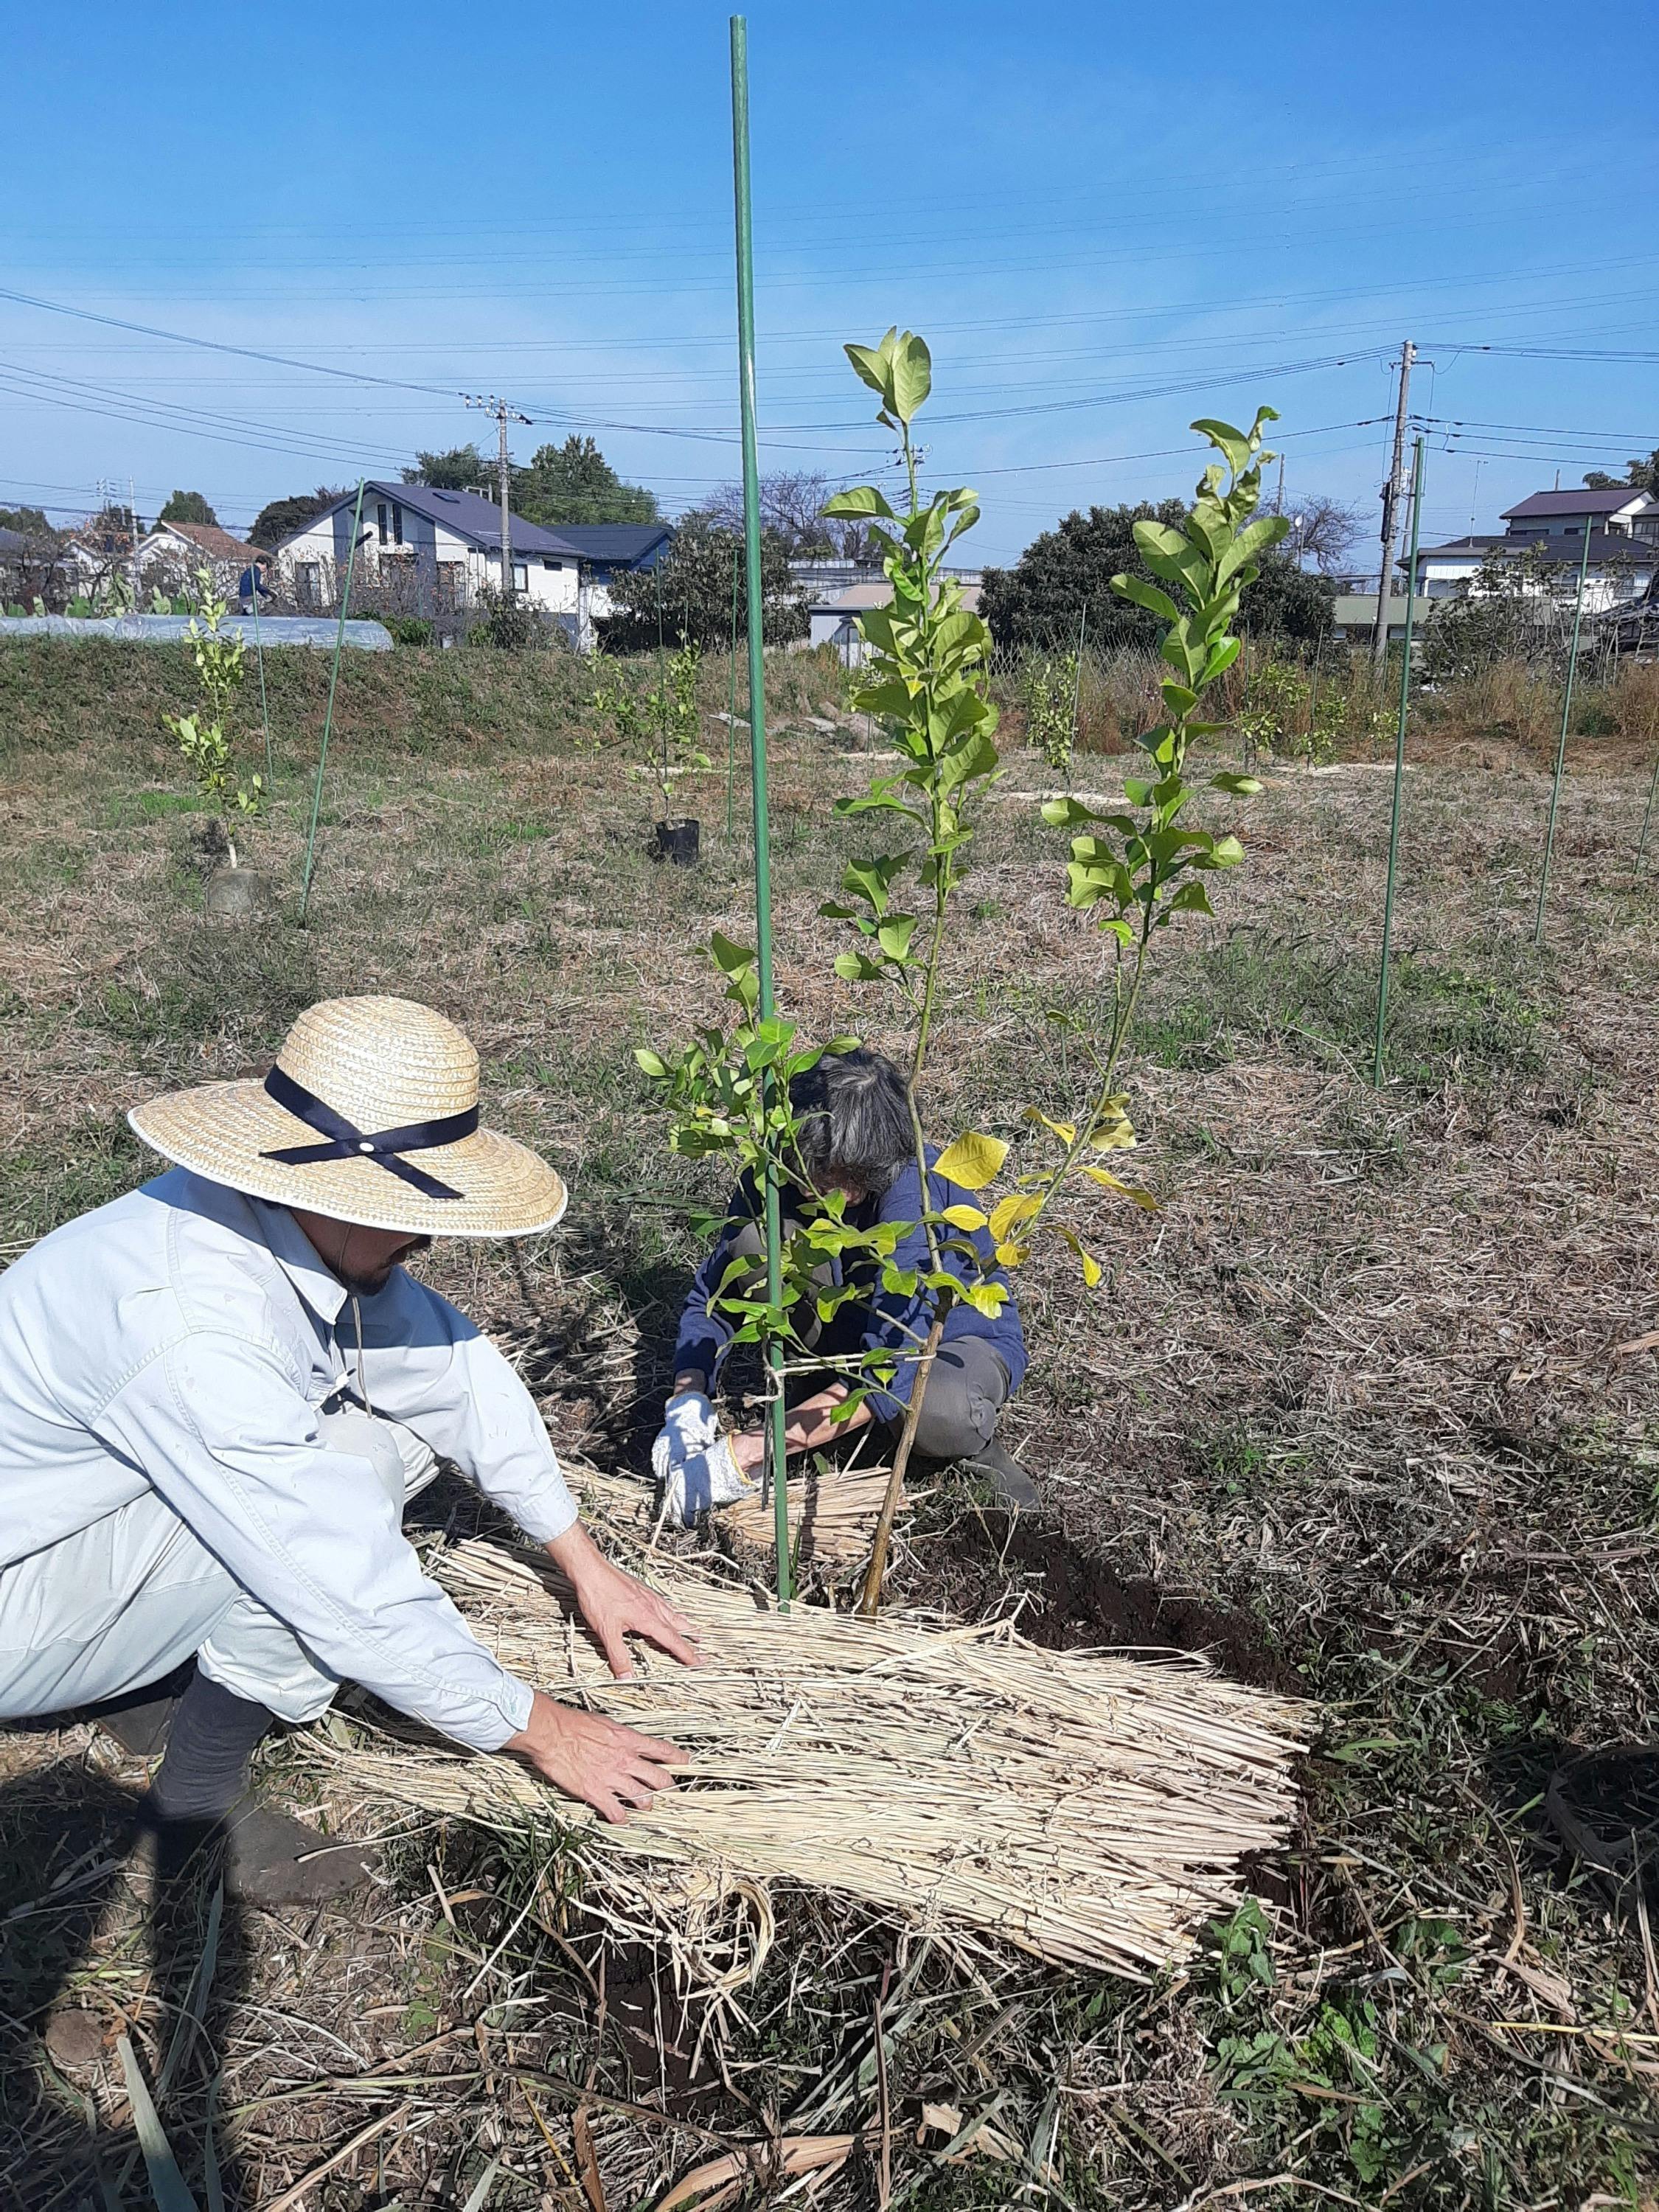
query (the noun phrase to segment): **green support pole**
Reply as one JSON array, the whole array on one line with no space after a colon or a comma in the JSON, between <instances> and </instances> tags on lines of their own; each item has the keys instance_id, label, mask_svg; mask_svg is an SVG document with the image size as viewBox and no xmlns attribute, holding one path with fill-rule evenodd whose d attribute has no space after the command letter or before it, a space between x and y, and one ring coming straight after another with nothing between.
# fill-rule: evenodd
<instances>
[{"instance_id":1,"label":"green support pole","mask_svg":"<svg viewBox=\"0 0 1659 2212\"><path fill-rule=\"evenodd\" d=\"M737 681L737 637L739 577L739 559L737 547L734 543L733 553L729 672L728 736L726 807L726 831L729 841L733 832L733 797L735 763L735 742Z\"/></svg>"},{"instance_id":2,"label":"green support pole","mask_svg":"<svg viewBox=\"0 0 1659 2212\"><path fill-rule=\"evenodd\" d=\"M366 479L359 480L346 574L342 597L324 728L311 810L299 916L301 926L305 925L313 872L315 849L324 780L331 731L331 722L359 533Z\"/></svg>"},{"instance_id":3,"label":"green support pole","mask_svg":"<svg viewBox=\"0 0 1659 2212\"><path fill-rule=\"evenodd\" d=\"M759 1007L763 1019L775 1012L772 957L761 564L761 542L754 353L753 265L745 17L730 18L738 343L746 583L746 602ZM775 1339L767 1346L769 1382L769 1471L774 1499L777 1595L780 1609L787 1612L792 1596L781 1348ZM781 1200L775 1172L768 1176L764 1206L768 1297L775 1307L781 1297Z\"/></svg>"},{"instance_id":4,"label":"green support pole","mask_svg":"<svg viewBox=\"0 0 1659 2212\"><path fill-rule=\"evenodd\" d=\"M1553 843L1563 775L1590 545L1590 524L1586 517L1565 687L1534 934L1534 947L1541 947Z\"/></svg>"},{"instance_id":5,"label":"green support pole","mask_svg":"<svg viewBox=\"0 0 1659 2212\"><path fill-rule=\"evenodd\" d=\"M250 565L253 588L252 595L256 648L256 661L259 681L266 770L265 785L268 798L274 781L274 757L269 717L265 674L264 668L259 615L259 567L256 557Z\"/></svg>"},{"instance_id":6,"label":"green support pole","mask_svg":"<svg viewBox=\"0 0 1659 2212\"><path fill-rule=\"evenodd\" d=\"M1424 441L1419 437L1415 442L1413 486L1413 500L1407 599L1380 972L1377 997L1373 1072L1373 1087L1381 1088L1383 1074L1384 1036L1402 799L1418 556L1424 465ZM1379 592L1386 596L1389 581L1386 568L1380 580Z\"/></svg>"},{"instance_id":7,"label":"green support pole","mask_svg":"<svg viewBox=\"0 0 1659 2212\"><path fill-rule=\"evenodd\" d=\"M1653 778L1650 784L1637 851L1634 871L1635 877L1639 879L1644 862L1649 832L1654 811L1656 796L1659 794L1659 761L1656 761Z\"/></svg>"}]
</instances>

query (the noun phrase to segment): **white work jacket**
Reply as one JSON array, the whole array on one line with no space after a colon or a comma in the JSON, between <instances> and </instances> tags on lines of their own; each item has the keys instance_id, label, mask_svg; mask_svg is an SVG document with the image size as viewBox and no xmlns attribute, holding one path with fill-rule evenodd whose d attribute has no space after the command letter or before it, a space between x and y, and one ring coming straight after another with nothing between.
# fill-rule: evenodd
<instances>
[{"instance_id":1,"label":"white work jacket","mask_svg":"<svg viewBox=\"0 0 1659 2212\"><path fill-rule=\"evenodd\" d=\"M570 1527L576 1513L534 1401L501 1353L447 1301L398 1268L380 1293L354 1298L327 1270L289 1212L176 1169L46 1237L0 1278L0 1569L82 1529L153 1489L245 1589L292 1629L325 1668L467 1745L496 1749L528 1722L532 1692L484 1650L402 1535L398 1508L368 1462L319 1445L317 1413L343 1390L411 1429L540 1542Z\"/></svg>"}]
</instances>

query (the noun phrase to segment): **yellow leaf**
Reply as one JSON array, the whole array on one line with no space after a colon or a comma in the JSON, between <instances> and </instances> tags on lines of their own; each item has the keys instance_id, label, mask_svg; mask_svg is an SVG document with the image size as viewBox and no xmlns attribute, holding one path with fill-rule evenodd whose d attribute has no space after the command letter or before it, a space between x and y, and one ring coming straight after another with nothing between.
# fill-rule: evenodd
<instances>
[{"instance_id":1,"label":"yellow leaf","mask_svg":"<svg viewBox=\"0 0 1659 2212\"><path fill-rule=\"evenodd\" d=\"M1006 1143L993 1136L970 1132L957 1139L939 1157L934 1165L933 1173L969 1190L978 1190L990 1182L1000 1170L1009 1148Z\"/></svg>"},{"instance_id":2,"label":"yellow leaf","mask_svg":"<svg viewBox=\"0 0 1659 2212\"><path fill-rule=\"evenodd\" d=\"M1127 1093L1107 1099L1102 1116L1090 1136L1091 1147L1098 1152L1133 1147L1137 1140L1133 1127L1127 1111Z\"/></svg>"},{"instance_id":3,"label":"yellow leaf","mask_svg":"<svg viewBox=\"0 0 1659 2212\"><path fill-rule=\"evenodd\" d=\"M982 1283L968 1287L963 1293L964 1300L977 1311L994 1319L1000 1311L1008 1297L1006 1285L994 1283Z\"/></svg>"},{"instance_id":4,"label":"yellow leaf","mask_svg":"<svg viewBox=\"0 0 1659 2212\"><path fill-rule=\"evenodd\" d=\"M1085 1163L1081 1171L1098 1185L1124 1196L1146 1212L1158 1211L1158 1202L1149 1191L1127 1184L1103 1169Z\"/></svg>"},{"instance_id":5,"label":"yellow leaf","mask_svg":"<svg viewBox=\"0 0 1659 2212\"><path fill-rule=\"evenodd\" d=\"M1016 1267L1024 1263L1029 1254L1030 1244L1004 1241L996 1246L995 1256L1000 1264L1007 1268Z\"/></svg>"},{"instance_id":6,"label":"yellow leaf","mask_svg":"<svg viewBox=\"0 0 1659 2212\"><path fill-rule=\"evenodd\" d=\"M1102 1280L1103 1271L1099 1263L1087 1250L1073 1231L1061 1224L1060 1233L1079 1257L1086 1286L1092 1288Z\"/></svg>"},{"instance_id":7,"label":"yellow leaf","mask_svg":"<svg viewBox=\"0 0 1659 2212\"><path fill-rule=\"evenodd\" d=\"M987 1217L979 1208L965 1204L956 1204L943 1209L943 1218L954 1227L965 1231L973 1231L987 1226Z\"/></svg>"},{"instance_id":8,"label":"yellow leaf","mask_svg":"<svg viewBox=\"0 0 1659 2212\"><path fill-rule=\"evenodd\" d=\"M1052 1120L1035 1107L1025 1109L1024 1117L1030 1124L1044 1126L1068 1146L1075 1142L1076 1133L1074 1125Z\"/></svg>"},{"instance_id":9,"label":"yellow leaf","mask_svg":"<svg viewBox=\"0 0 1659 2212\"><path fill-rule=\"evenodd\" d=\"M1006 1239L1010 1230L1035 1215L1039 1210L1042 1201L1038 1196L1027 1194L1014 1194L1005 1197L993 1208L989 1221L991 1234L999 1243Z\"/></svg>"}]
</instances>

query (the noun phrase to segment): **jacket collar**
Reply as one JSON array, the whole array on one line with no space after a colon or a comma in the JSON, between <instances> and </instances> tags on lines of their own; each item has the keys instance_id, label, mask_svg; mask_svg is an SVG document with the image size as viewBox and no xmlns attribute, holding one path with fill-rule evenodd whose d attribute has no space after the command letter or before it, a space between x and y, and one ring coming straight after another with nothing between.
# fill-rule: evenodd
<instances>
[{"instance_id":1,"label":"jacket collar","mask_svg":"<svg viewBox=\"0 0 1659 2212\"><path fill-rule=\"evenodd\" d=\"M321 1260L307 1237L286 1207L250 1196L246 1200L251 1216L251 1234L265 1246L303 1302L331 1328L335 1324L350 1293Z\"/></svg>"}]
</instances>

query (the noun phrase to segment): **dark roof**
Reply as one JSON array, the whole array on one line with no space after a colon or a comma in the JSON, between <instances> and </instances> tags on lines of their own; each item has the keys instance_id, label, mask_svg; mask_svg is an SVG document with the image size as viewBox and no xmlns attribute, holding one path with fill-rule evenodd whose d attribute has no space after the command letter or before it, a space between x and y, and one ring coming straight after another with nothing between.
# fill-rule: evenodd
<instances>
[{"instance_id":1,"label":"dark roof","mask_svg":"<svg viewBox=\"0 0 1659 2212\"><path fill-rule=\"evenodd\" d=\"M584 559L602 563L632 565L638 562L672 535L672 526L661 522L641 525L561 525L553 534L567 547Z\"/></svg>"},{"instance_id":2,"label":"dark roof","mask_svg":"<svg viewBox=\"0 0 1659 2212\"><path fill-rule=\"evenodd\" d=\"M1540 550L1550 555L1560 567L1573 568L1583 556L1583 538L1576 533L1571 538L1547 538L1520 536L1468 537L1437 546L1419 547L1419 563L1429 557L1458 556L1475 560L1492 551L1516 557ZM1648 566L1659 557L1659 543L1621 531L1592 528L1588 536L1592 562L1620 560Z\"/></svg>"},{"instance_id":3,"label":"dark roof","mask_svg":"<svg viewBox=\"0 0 1659 2212\"><path fill-rule=\"evenodd\" d=\"M422 485L370 483L365 486L365 508L371 496L392 500L429 520L484 546L500 547L500 505L472 491L439 490ZM514 514L511 520L512 543L515 555L529 552L555 554L571 551L550 532ZM355 493L340 503L350 507L355 502Z\"/></svg>"},{"instance_id":4,"label":"dark roof","mask_svg":"<svg viewBox=\"0 0 1659 2212\"><path fill-rule=\"evenodd\" d=\"M533 524L514 513L510 524L514 556L533 554L626 566L639 562L672 532L666 524L573 526L555 531ZM365 513L370 513L373 501L396 501L404 507L486 549L500 547L500 509L497 502L472 491L438 489L422 485L368 482L364 486ZM324 516L354 508L356 491L343 496L289 536L312 529Z\"/></svg>"},{"instance_id":5,"label":"dark roof","mask_svg":"<svg viewBox=\"0 0 1659 2212\"><path fill-rule=\"evenodd\" d=\"M1502 512L1504 520L1538 519L1577 514L1615 513L1633 500L1641 500L1648 495L1638 487L1627 485L1606 489L1583 488L1576 491L1553 491L1534 494L1514 507Z\"/></svg>"}]
</instances>

